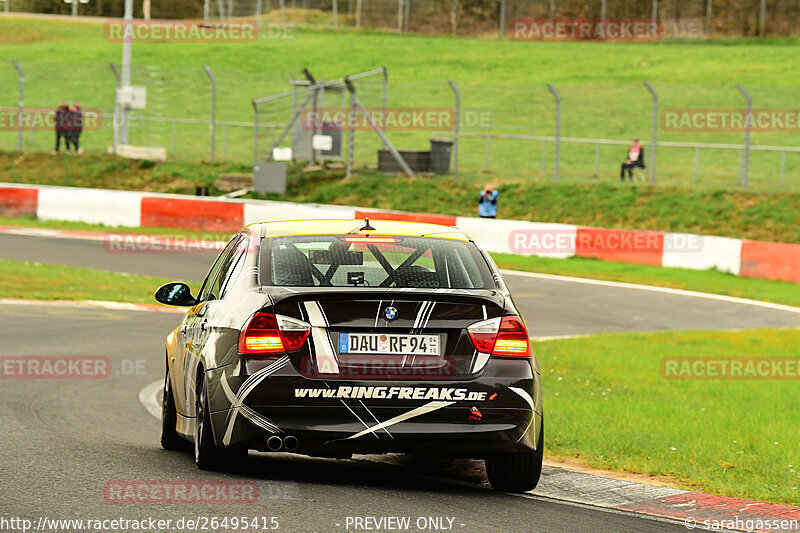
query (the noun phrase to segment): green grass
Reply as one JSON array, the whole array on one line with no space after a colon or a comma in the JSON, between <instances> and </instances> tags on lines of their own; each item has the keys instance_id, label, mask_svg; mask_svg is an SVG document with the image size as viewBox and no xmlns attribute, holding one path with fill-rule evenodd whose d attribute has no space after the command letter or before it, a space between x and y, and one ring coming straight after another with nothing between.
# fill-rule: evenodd
<instances>
[{"instance_id":1,"label":"green grass","mask_svg":"<svg viewBox=\"0 0 800 533\"><path fill-rule=\"evenodd\" d=\"M669 476L698 489L724 495L797 505L800 501L800 410L800 389L796 380L711 380L679 381L662 379L659 364L663 357L775 356L800 358L800 330L764 329L748 331L614 334L538 343L535 349L542 365L548 454L558 457L576 458L589 465L600 468Z\"/></svg>"},{"instance_id":2,"label":"green grass","mask_svg":"<svg viewBox=\"0 0 800 533\"><path fill-rule=\"evenodd\" d=\"M0 298L21 298L39 300L93 300L156 304L153 294L159 286L172 280L148 276L119 273L87 268L0 259Z\"/></svg>"},{"instance_id":3,"label":"green grass","mask_svg":"<svg viewBox=\"0 0 800 533\"><path fill-rule=\"evenodd\" d=\"M743 107L743 99L733 85L740 83L750 88L756 107L796 107L800 75L795 67L798 39L681 41L648 43L537 43L445 36L400 35L373 31L299 29L290 38L264 39L249 43L135 43L133 84L149 86L147 115L208 118L209 81L201 67L206 63L214 69L218 82L218 120L252 121L251 99L288 89L288 78L299 78L302 67L308 67L317 79L331 79L385 65L390 73L389 105L399 107L452 107L454 99L446 80L458 82L465 113L482 110L492 115L491 132L553 134L553 99L545 84L551 81L562 94L562 136L625 139L648 136L650 129L650 97L641 82L648 79L659 90L662 108ZM26 69L26 103L35 106L53 106L62 98L110 111L113 105L113 78L107 62L119 62L120 44L105 41L102 25L50 20L13 19L0 20L0 69L10 81L0 88L0 105L16 106L16 77L9 60L17 58ZM461 170L469 176L520 177L537 181L552 178L552 146L547 147L547 164L541 171L541 144L501 139L492 143L490 171L484 172L486 147L483 139L464 139L460 151ZM736 187L739 154L734 151L708 150L701 153L698 184L693 183L694 149L662 147L659 152L659 178L663 184ZM208 126L203 124L178 126L174 147L170 124L133 123L132 143L166 146L174 157L196 159L208 154ZM562 148L562 181L575 182L594 178L595 146L564 144ZM754 152L751 157L751 186L777 190L780 154ZM220 127L217 151L239 162L251 162L252 134L248 128L230 127L226 144ZM660 132L660 141L741 143L742 133ZM626 151L623 147L601 147L599 178L613 181ZM369 132L358 134L355 155L360 168L374 164L380 141ZM800 140L798 132L753 133L754 144L796 146ZM403 148L425 148L432 132L389 132L393 142ZM84 141L88 150L105 152L111 141L109 123L99 132L85 132ZM359 82L360 96L367 106L381 105L380 82ZM26 135L26 145L49 152L53 136L49 131ZM787 155L787 186L796 186L800 155L793 153ZM263 121L285 122L285 110L264 108ZM0 148L9 149L16 144L15 132L0 132Z\"/></svg>"},{"instance_id":4,"label":"green grass","mask_svg":"<svg viewBox=\"0 0 800 533\"><path fill-rule=\"evenodd\" d=\"M532 256L516 256L508 254L491 254L500 268L523 271L641 284L718 294L796 306L800 306L800 285L777 281L741 277L713 270L695 270L680 268L670 268L602 261L586 258L555 259Z\"/></svg>"}]
</instances>

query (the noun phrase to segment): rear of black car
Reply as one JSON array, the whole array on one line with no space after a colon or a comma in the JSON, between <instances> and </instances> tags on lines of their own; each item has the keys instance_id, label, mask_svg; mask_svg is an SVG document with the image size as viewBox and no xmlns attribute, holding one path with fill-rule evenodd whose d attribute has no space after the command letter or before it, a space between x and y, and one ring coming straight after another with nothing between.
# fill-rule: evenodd
<instances>
[{"instance_id":1,"label":"rear of black car","mask_svg":"<svg viewBox=\"0 0 800 533\"><path fill-rule=\"evenodd\" d=\"M254 313L242 328L238 344L242 367L219 369L217 377L238 393L240 421L230 429L228 445L242 444L267 451L293 451L314 455L345 456L354 453L408 452L459 457L486 458L493 484L505 490L527 490L538 476L542 450L541 396L539 370L528 340L527 330L490 259L468 240L437 237L356 234L273 237L262 238L258 267L261 289L270 295L270 303Z\"/></svg>"}]
</instances>

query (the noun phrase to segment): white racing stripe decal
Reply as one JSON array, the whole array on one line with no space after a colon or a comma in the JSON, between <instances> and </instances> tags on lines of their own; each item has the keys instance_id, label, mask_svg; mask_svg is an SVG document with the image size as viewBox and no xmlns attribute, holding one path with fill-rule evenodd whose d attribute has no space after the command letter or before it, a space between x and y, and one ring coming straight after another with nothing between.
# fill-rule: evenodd
<instances>
[{"instance_id":1,"label":"white racing stripe decal","mask_svg":"<svg viewBox=\"0 0 800 533\"><path fill-rule=\"evenodd\" d=\"M488 362L491 356L491 354L476 352L477 355L475 357L474 364L471 370L472 374L483 370Z\"/></svg>"},{"instance_id":2,"label":"white racing stripe decal","mask_svg":"<svg viewBox=\"0 0 800 533\"><path fill-rule=\"evenodd\" d=\"M376 438L380 438L370 429L370 426L365 423L344 401L340 399L340 401L348 410L352 414L357 418L366 429L366 432L371 432Z\"/></svg>"},{"instance_id":3,"label":"white racing stripe decal","mask_svg":"<svg viewBox=\"0 0 800 533\"><path fill-rule=\"evenodd\" d=\"M377 418L361 400L358 401L361 405L370 415L375 421L376 423L380 424L380 422ZM383 431L393 439L395 439L394 438L389 431L385 428L383 428Z\"/></svg>"},{"instance_id":4,"label":"white racing stripe decal","mask_svg":"<svg viewBox=\"0 0 800 533\"><path fill-rule=\"evenodd\" d=\"M272 432L279 432L279 428L247 407L242 404L249 393L260 383L272 374L281 369L289 363L289 356L284 356L265 368L258 371L247 378L240 388L232 405L226 430L223 440L223 444L228 445L231 440L233 430L237 416L241 412L247 418L254 422L259 421L273 426L276 430ZM223 373L223 390L227 384L226 377Z\"/></svg>"},{"instance_id":5,"label":"white racing stripe decal","mask_svg":"<svg viewBox=\"0 0 800 533\"><path fill-rule=\"evenodd\" d=\"M317 369L320 374L339 374L339 368L336 353L328 332L328 323L325 315L320 305L316 302L304 302L305 309L308 316L308 321L312 327L311 334L314 345L314 349Z\"/></svg>"},{"instance_id":6,"label":"white racing stripe decal","mask_svg":"<svg viewBox=\"0 0 800 533\"><path fill-rule=\"evenodd\" d=\"M358 438L368 433L373 433L378 430L391 426L412 418L423 415L455 403L452 401L434 401L414 409L403 414L385 421L353 435L347 438L346 440Z\"/></svg>"},{"instance_id":7,"label":"white racing stripe decal","mask_svg":"<svg viewBox=\"0 0 800 533\"><path fill-rule=\"evenodd\" d=\"M527 391L517 387L507 387L511 390L517 394L525 400L529 405L531 409L535 411L535 407L534 402L532 398Z\"/></svg>"},{"instance_id":8,"label":"white racing stripe decal","mask_svg":"<svg viewBox=\"0 0 800 533\"><path fill-rule=\"evenodd\" d=\"M426 314L424 321L421 326L421 329L423 330L428 327L427 326L431 316L434 308L436 304L436 302L431 302L431 303Z\"/></svg>"},{"instance_id":9,"label":"white racing stripe decal","mask_svg":"<svg viewBox=\"0 0 800 533\"><path fill-rule=\"evenodd\" d=\"M428 305L431 303L427 301L421 303L413 326L413 330L416 331L419 327Z\"/></svg>"},{"instance_id":10,"label":"white racing stripe decal","mask_svg":"<svg viewBox=\"0 0 800 533\"><path fill-rule=\"evenodd\" d=\"M381 308L383 300L380 300L377 307L375 320L374 327L377 328L380 315Z\"/></svg>"}]
</instances>

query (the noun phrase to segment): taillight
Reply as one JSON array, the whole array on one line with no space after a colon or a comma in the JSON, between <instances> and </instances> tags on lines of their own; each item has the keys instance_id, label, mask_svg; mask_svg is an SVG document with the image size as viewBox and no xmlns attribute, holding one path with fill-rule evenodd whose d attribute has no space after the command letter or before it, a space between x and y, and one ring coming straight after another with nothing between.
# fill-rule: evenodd
<instances>
[{"instance_id":1,"label":"taillight","mask_svg":"<svg viewBox=\"0 0 800 533\"><path fill-rule=\"evenodd\" d=\"M310 325L301 321L280 315L274 315L270 313L256 312L240 332L238 347L241 354L280 354L295 351L301 348L306 341L310 331Z\"/></svg>"},{"instance_id":2,"label":"taillight","mask_svg":"<svg viewBox=\"0 0 800 533\"><path fill-rule=\"evenodd\" d=\"M519 317L513 316L507 316L502 319L499 333L492 352L492 356L509 357L529 357L529 341L528 334L524 325Z\"/></svg>"},{"instance_id":3,"label":"taillight","mask_svg":"<svg viewBox=\"0 0 800 533\"><path fill-rule=\"evenodd\" d=\"M474 346L478 352L485 353L491 353L495 343L500 326L501 318L497 318L487 320L470 325L467 330Z\"/></svg>"},{"instance_id":4,"label":"taillight","mask_svg":"<svg viewBox=\"0 0 800 533\"><path fill-rule=\"evenodd\" d=\"M470 325L467 330L471 340L477 351L500 357L528 357L530 348L528 334L520 318L516 316L507 316L486 320Z\"/></svg>"}]
</instances>

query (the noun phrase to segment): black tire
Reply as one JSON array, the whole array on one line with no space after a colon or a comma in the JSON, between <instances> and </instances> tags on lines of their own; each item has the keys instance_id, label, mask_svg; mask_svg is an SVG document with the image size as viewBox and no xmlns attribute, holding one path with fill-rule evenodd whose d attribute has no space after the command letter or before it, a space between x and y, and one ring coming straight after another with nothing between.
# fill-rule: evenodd
<instances>
[{"instance_id":1,"label":"black tire","mask_svg":"<svg viewBox=\"0 0 800 533\"><path fill-rule=\"evenodd\" d=\"M229 471L237 469L243 463L247 456L247 449L239 448L221 448L215 445L212 430L205 379L201 378L196 391L196 415L194 452L195 462L198 467L203 470L220 471Z\"/></svg>"},{"instance_id":2,"label":"black tire","mask_svg":"<svg viewBox=\"0 0 800 533\"><path fill-rule=\"evenodd\" d=\"M543 456L544 428L543 419L536 450L531 452L521 452L498 454L485 459L486 468L489 481L493 489L497 491L517 493L524 492L534 489L537 485L541 476Z\"/></svg>"},{"instance_id":3,"label":"black tire","mask_svg":"<svg viewBox=\"0 0 800 533\"><path fill-rule=\"evenodd\" d=\"M162 418L161 445L163 449L171 451L183 451L189 449L189 442L179 435L176 430L177 419L177 415L169 372L168 369L165 374L165 381L162 398Z\"/></svg>"}]
</instances>

